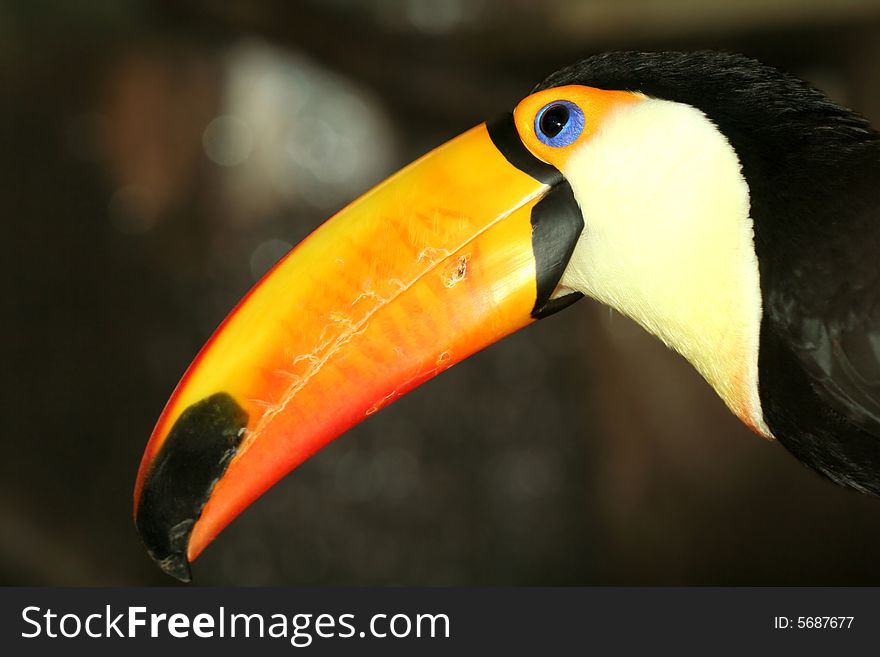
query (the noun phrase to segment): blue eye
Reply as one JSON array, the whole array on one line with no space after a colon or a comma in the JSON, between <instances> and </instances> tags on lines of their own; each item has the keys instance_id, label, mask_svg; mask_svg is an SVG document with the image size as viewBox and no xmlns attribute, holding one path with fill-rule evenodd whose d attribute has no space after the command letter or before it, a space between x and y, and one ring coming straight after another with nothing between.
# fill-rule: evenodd
<instances>
[{"instance_id":1,"label":"blue eye","mask_svg":"<svg viewBox=\"0 0 880 657\"><path fill-rule=\"evenodd\" d=\"M572 102L561 100L547 105L539 111L535 119L535 132L541 142L552 147L562 147L570 145L580 136L584 127L584 115L582 110Z\"/></svg>"}]
</instances>

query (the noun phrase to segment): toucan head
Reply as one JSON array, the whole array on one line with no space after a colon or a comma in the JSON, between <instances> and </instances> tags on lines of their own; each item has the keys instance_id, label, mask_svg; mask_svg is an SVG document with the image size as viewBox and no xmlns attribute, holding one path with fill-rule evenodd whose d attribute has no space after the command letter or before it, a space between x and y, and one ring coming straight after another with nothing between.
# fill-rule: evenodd
<instances>
[{"instance_id":1,"label":"toucan head","mask_svg":"<svg viewBox=\"0 0 880 657\"><path fill-rule=\"evenodd\" d=\"M142 459L134 495L135 523L152 557L172 576L189 579L189 564L224 527L273 484L330 441L423 382L497 340L588 295L633 318L691 361L741 420L768 438L757 390L757 355L762 296L750 214L750 193L739 155L720 126L742 105L754 114L776 111L737 94L734 82L744 68L759 82L764 68L745 58L724 55L619 53L588 60L552 76L508 113L468 131L411 164L336 214L282 259L231 312L189 367L160 417ZM710 116L701 107L701 98L724 111ZM731 127L744 130L748 119Z\"/></svg>"}]
</instances>

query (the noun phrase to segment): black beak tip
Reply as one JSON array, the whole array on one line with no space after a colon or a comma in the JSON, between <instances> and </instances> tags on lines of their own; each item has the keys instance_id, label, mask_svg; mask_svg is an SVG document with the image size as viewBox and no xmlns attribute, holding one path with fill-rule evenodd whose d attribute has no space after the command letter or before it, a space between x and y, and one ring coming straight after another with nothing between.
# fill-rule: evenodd
<instances>
[{"instance_id":1,"label":"black beak tip","mask_svg":"<svg viewBox=\"0 0 880 657\"><path fill-rule=\"evenodd\" d=\"M192 578L190 565L184 554L174 554L157 561L160 568L167 574L182 582L187 583L191 582Z\"/></svg>"},{"instance_id":2,"label":"black beak tip","mask_svg":"<svg viewBox=\"0 0 880 657\"><path fill-rule=\"evenodd\" d=\"M196 519L185 520L168 529L164 529L162 524L155 521L161 517L149 513L150 506L142 504L138 511L136 526L138 530L150 556L165 573L183 582L190 582L192 578L190 564L186 556L189 538Z\"/></svg>"},{"instance_id":3,"label":"black beak tip","mask_svg":"<svg viewBox=\"0 0 880 657\"><path fill-rule=\"evenodd\" d=\"M190 565L186 555L192 530L210 496L217 481L222 477L242 438L247 421L247 414L231 396L225 393L217 393L189 406L178 418L155 457L146 475L141 493L135 520L136 527L150 555L166 573L184 582L191 581Z\"/></svg>"}]
</instances>

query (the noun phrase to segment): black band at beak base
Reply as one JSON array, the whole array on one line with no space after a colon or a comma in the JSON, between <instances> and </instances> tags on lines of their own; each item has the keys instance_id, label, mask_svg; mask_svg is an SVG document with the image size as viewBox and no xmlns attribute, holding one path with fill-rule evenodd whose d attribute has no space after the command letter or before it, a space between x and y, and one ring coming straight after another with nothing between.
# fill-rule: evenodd
<instances>
[{"instance_id":1,"label":"black band at beak base","mask_svg":"<svg viewBox=\"0 0 880 657\"><path fill-rule=\"evenodd\" d=\"M507 113L487 122L487 130L494 145L504 156L510 164L539 181L550 186L550 190L532 210L532 243L536 264L537 299L531 314L536 319L544 318L567 307L584 296L577 291L564 296L551 299L570 259L584 227L583 216L569 184L558 169L533 155L522 142L512 113Z\"/></svg>"},{"instance_id":2,"label":"black band at beak base","mask_svg":"<svg viewBox=\"0 0 880 657\"><path fill-rule=\"evenodd\" d=\"M512 113L507 113L486 122L487 131L493 143L510 164L542 183L553 186L564 180L561 172L552 165L541 160L532 154L523 143L516 128L515 121Z\"/></svg>"},{"instance_id":3,"label":"black band at beak base","mask_svg":"<svg viewBox=\"0 0 880 657\"><path fill-rule=\"evenodd\" d=\"M584 296L581 292L573 292L564 296L551 299L570 260L584 227L583 216L568 182L563 179L546 194L533 208L531 217L532 231L532 246L536 264L537 298L531 314L536 319L544 318L567 307Z\"/></svg>"}]
</instances>

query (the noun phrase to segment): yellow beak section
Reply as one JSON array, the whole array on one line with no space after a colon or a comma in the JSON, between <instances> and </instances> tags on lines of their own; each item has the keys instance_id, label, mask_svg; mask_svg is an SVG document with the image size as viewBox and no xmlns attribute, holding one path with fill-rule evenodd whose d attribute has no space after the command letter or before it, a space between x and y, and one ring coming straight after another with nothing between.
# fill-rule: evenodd
<instances>
[{"instance_id":1,"label":"yellow beak section","mask_svg":"<svg viewBox=\"0 0 880 657\"><path fill-rule=\"evenodd\" d=\"M279 479L340 434L439 372L530 322L536 301L536 262L532 242L531 212L549 187L510 164L493 143L485 125L480 125L418 160L334 216L284 258L228 316L186 372L157 423L142 460L134 494L135 521L151 555L169 574L188 580L189 564L228 523Z\"/></svg>"}]
</instances>

